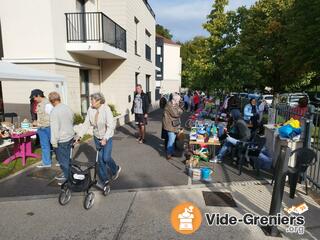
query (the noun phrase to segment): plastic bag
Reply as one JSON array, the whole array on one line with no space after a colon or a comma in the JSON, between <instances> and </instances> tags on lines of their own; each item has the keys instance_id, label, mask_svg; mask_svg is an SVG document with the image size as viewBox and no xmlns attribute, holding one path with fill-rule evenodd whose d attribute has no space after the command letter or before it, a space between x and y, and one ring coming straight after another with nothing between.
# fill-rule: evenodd
<instances>
[{"instance_id":1,"label":"plastic bag","mask_svg":"<svg viewBox=\"0 0 320 240\"><path fill-rule=\"evenodd\" d=\"M290 124L286 124L288 125L285 125L279 128L278 131L281 138L289 138L291 139L295 137L296 136L301 134L301 128L293 128Z\"/></svg>"},{"instance_id":2,"label":"plastic bag","mask_svg":"<svg viewBox=\"0 0 320 240\"><path fill-rule=\"evenodd\" d=\"M300 128L300 121L298 120L296 120L292 118L285 123L283 124L285 125L289 125L294 128Z\"/></svg>"}]
</instances>

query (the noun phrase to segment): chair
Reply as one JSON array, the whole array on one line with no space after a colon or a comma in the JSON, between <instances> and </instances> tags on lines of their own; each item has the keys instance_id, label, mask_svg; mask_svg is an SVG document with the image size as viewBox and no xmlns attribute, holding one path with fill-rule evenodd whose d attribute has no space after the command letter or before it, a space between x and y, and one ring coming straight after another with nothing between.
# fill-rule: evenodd
<instances>
[{"instance_id":1,"label":"chair","mask_svg":"<svg viewBox=\"0 0 320 240\"><path fill-rule=\"evenodd\" d=\"M305 184L306 194L307 196L308 194L308 187L306 175L306 172L309 166L311 166L315 164L317 160L317 156L315 152L311 149L307 148L300 148L295 150L291 153L291 157L292 156L296 155L296 166L294 167L288 167L288 169L287 174L289 178L290 192L290 198L294 198L295 193L298 180L300 176L303 176Z\"/></svg>"},{"instance_id":2,"label":"chair","mask_svg":"<svg viewBox=\"0 0 320 240\"><path fill-rule=\"evenodd\" d=\"M233 156L236 156L237 166L238 164L238 171L239 169L238 175L242 175L242 167L247 163L251 163L254 169L256 169L258 176L260 173L260 169L258 159L259 154L265 144L265 139L260 137L257 133L258 132L253 132L248 142L240 141L238 143L235 147L234 151Z\"/></svg>"},{"instance_id":3,"label":"chair","mask_svg":"<svg viewBox=\"0 0 320 240\"><path fill-rule=\"evenodd\" d=\"M13 112L11 113L5 113L4 115L4 119L7 118L11 118L11 122L13 125L13 119L14 117L18 117L18 114Z\"/></svg>"},{"instance_id":4,"label":"chair","mask_svg":"<svg viewBox=\"0 0 320 240\"><path fill-rule=\"evenodd\" d=\"M284 174L288 175L289 179L290 191L290 198L294 198L296 188L299 178L299 177L303 176L303 177L305 184L306 193L304 194L308 195L308 187L306 175L306 172L309 166L311 166L315 164L317 160L317 156L315 152L312 149L308 148L300 148L291 152L290 158L291 157L295 155L296 157L296 166L294 167L288 167L288 171ZM271 184L272 185L273 185L274 179L273 177Z\"/></svg>"}]
</instances>

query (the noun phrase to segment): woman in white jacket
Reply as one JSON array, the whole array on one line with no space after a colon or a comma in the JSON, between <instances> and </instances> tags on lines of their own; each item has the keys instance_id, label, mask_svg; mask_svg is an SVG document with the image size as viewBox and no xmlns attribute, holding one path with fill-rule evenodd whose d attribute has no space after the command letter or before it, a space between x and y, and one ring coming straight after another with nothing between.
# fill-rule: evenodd
<instances>
[{"instance_id":1,"label":"woman in white jacket","mask_svg":"<svg viewBox=\"0 0 320 240\"><path fill-rule=\"evenodd\" d=\"M85 121L82 126L79 136L81 138L88 130L91 125L93 128L94 141L97 149L99 152L99 156L98 163L99 167L98 171L100 180L97 185L102 188L110 182L110 180L114 180L117 179L122 168L116 164L112 157L112 138L114 134L115 125L112 112L109 106L105 103L105 99L102 93L95 93L90 96L91 100L91 106L89 107ZM111 171L113 177L108 177L108 167Z\"/></svg>"}]
</instances>

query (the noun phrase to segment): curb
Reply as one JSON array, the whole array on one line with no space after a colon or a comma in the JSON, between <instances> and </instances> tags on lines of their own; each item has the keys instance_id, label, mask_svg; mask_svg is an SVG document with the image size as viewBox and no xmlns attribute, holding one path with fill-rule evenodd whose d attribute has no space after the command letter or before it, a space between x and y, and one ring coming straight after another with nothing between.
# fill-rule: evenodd
<instances>
[{"instance_id":1,"label":"curb","mask_svg":"<svg viewBox=\"0 0 320 240\"><path fill-rule=\"evenodd\" d=\"M157 187L147 188L149 187L141 188L123 189L111 190L111 194L114 193L120 194L121 193L153 192L164 191L188 190L195 189L201 189L214 188L223 190L227 188L227 187L236 186L244 187L258 185L269 185L270 183L264 180L258 181L260 180L253 180L255 181L250 181L223 183L203 184L189 185L171 186ZM21 201L43 200L50 199L58 197L58 193L56 194L37 195L29 196L7 197L0 198L0 203L4 202ZM83 196L83 192L73 192L72 195L76 197ZM94 190L93 192L97 194L101 193L101 190Z\"/></svg>"}]
</instances>

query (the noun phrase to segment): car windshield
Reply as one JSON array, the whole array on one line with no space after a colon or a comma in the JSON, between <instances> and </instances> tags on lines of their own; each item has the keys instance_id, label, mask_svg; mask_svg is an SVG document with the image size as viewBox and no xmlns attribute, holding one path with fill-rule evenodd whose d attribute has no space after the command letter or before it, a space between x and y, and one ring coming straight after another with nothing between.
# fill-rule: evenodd
<instances>
[{"instance_id":1,"label":"car windshield","mask_svg":"<svg viewBox=\"0 0 320 240\"><path fill-rule=\"evenodd\" d=\"M267 100L272 100L273 98L273 96L265 96L264 99Z\"/></svg>"},{"instance_id":2,"label":"car windshield","mask_svg":"<svg viewBox=\"0 0 320 240\"><path fill-rule=\"evenodd\" d=\"M305 97L305 95L294 95L290 97L290 102L298 102L300 98Z\"/></svg>"}]
</instances>

